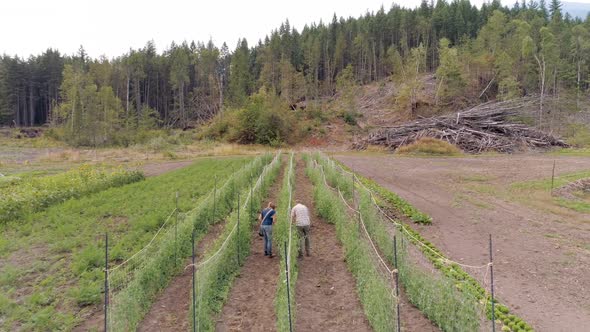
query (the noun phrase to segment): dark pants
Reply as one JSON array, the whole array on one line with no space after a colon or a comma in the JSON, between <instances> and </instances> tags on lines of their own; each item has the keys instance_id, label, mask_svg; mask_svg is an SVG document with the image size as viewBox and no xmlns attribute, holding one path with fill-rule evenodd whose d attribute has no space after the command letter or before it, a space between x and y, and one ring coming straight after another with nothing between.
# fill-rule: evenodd
<instances>
[{"instance_id":1,"label":"dark pants","mask_svg":"<svg viewBox=\"0 0 590 332\"><path fill-rule=\"evenodd\" d=\"M311 255L310 244L310 227L309 225L307 226L297 226L297 229L299 234L300 240L299 255L303 255L303 247L305 244L305 251L307 255Z\"/></svg>"}]
</instances>

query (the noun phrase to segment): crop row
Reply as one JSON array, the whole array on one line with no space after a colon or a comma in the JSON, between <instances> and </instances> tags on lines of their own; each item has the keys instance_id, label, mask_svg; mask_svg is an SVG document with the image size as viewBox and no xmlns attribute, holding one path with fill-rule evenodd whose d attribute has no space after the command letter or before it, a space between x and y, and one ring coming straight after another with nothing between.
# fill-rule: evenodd
<instances>
[{"instance_id":1,"label":"crop row","mask_svg":"<svg viewBox=\"0 0 590 332\"><path fill-rule=\"evenodd\" d=\"M346 263L356 280L357 291L365 313L371 325L375 331L394 331L396 326L395 311L396 301L389 283L380 273L371 258L372 253L368 243L362 239L358 223L353 221L347 213L347 209L344 203L335 192L330 189L325 183L321 169L316 167L311 163L311 159L307 156L307 166L306 171L314 186L314 198L319 215L336 226L337 235L345 250Z\"/></svg>"},{"instance_id":2,"label":"crop row","mask_svg":"<svg viewBox=\"0 0 590 332\"><path fill-rule=\"evenodd\" d=\"M106 189L110 187L115 187L142 180L145 176L140 172L127 170L120 168L109 170L105 168L88 165L84 165L66 172L54 175L30 179L26 181L20 181L3 188L0 194L0 223L21 218L26 214L36 212L44 209L51 205L61 202L71 198L76 198Z\"/></svg>"},{"instance_id":3,"label":"crop row","mask_svg":"<svg viewBox=\"0 0 590 332\"><path fill-rule=\"evenodd\" d=\"M239 207L234 200L235 210L227 217L224 230L204 257L202 263L196 262L196 269L195 306L197 330L202 331L211 331L215 329L215 317L221 310L223 305L227 298L233 281L238 274L241 266L250 252L251 231L257 210L266 194L270 185L274 182L280 168L280 155L277 155L270 164L265 167L255 185L243 187L239 190L241 199ZM191 302L191 307L189 311L189 320L193 325L193 307Z\"/></svg>"},{"instance_id":4,"label":"crop row","mask_svg":"<svg viewBox=\"0 0 590 332\"><path fill-rule=\"evenodd\" d=\"M466 272L457 264L451 261L436 247L408 225L397 221L400 226L399 232L411 243L421 250L423 254L451 283L446 282L437 287L433 287L434 283L426 275L418 276L418 269L406 269L407 274L400 265L400 276L410 299L419 308L442 328L446 330L455 330L443 328L454 324L448 319L456 319L453 315L441 314L444 310L444 302L449 300L448 296L441 297L437 294L423 304L418 303L425 300L419 293L430 292L429 288L438 288L440 293L445 288L453 287L467 295L468 302L474 302L468 299L473 298L479 303L484 303L487 317L491 320L491 303L488 292L482 287L478 281ZM503 324L502 331L533 331L531 327L519 317L510 313L508 308L495 300L495 318ZM390 192L373 181L357 175L361 182L379 198L383 199L382 193ZM363 204L365 211L376 203L370 196L370 192L366 192ZM468 324L469 310L465 309L464 322L467 331L470 325ZM318 161L325 165L332 164L320 155L315 155ZM346 178L335 167L331 167L330 173L340 173L340 178ZM433 306L432 301L439 297L441 303ZM379 240L384 247L391 248L391 244L384 244ZM378 218L378 213L373 212L373 218ZM337 175L333 174L329 178L337 178ZM376 231L375 236L384 232ZM413 289L417 290L416 294L412 295ZM435 311L431 314L426 309ZM435 309L440 305L442 310ZM432 317L441 317L436 320ZM334 182L335 186L339 182Z\"/></svg>"},{"instance_id":5,"label":"crop row","mask_svg":"<svg viewBox=\"0 0 590 332\"><path fill-rule=\"evenodd\" d=\"M186 257L191 254L191 242L193 231L198 238L208 230L208 226L234 211L230 216L228 221L235 219L237 194L248 192L253 177L258 177L263 171L273 157L267 154L257 158L252 162L236 172L227 180L225 185L214 193L203 200L192 210L180 220L176 229L172 227L164 234L157 250L137 257L142 263L133 273L127 286L113 295L110 307L111 313L110 326L112 331L123 331L134 330L150 307L157 293L166 287L172 278L183 270ZM126 273L125 268L119 273Z\"/></svg>"},{"instance_id":6,"label":"crop row","mask_svg":"<svg viewBox=\"0 0 590 332\"><path fill-rule=\"evenodd\" d=\"M296 315L295 294L295 287L298 274L297 257L299 245L297 231L290 221L290 214L293 201L295 179L294 162L294 155L292 152L289 159L288 167L284 175L282 187L279 196L277 204L278 208L278 220L274 227L275 237L275 247L278 249L280 257L279 278L277 282L277 291L275 299L275 310L277 317L277 331L289 331L289 319L290 318L294 325ZM285 242L287 245L287 254L289 257L289 286L286 282L287 278L285 267L287 259L285 255ZM288 299L287 291L290 291L290 295L291 305L290 310L291 318L289 316Z\"/></svg>"}]
</instances>

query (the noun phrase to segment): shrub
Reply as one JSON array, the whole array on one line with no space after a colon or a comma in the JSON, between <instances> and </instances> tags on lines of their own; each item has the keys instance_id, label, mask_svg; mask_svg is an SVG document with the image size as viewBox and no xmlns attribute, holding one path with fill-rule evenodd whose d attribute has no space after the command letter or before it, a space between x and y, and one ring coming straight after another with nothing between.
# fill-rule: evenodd
<instances>
[{"instance_id":1,"label":"shrub","mask_svg":"<svg viewBox=\"0 0 590 332\"><path fill-rule=\"evenodd\" d=\"M424 137L408 145L403 146L396 148L396 153L401 154L414 154L437 155L447 155L449 156L461 154L462 152L459 148L445 141L428 137Z\"/></svg>"}]
</instances>

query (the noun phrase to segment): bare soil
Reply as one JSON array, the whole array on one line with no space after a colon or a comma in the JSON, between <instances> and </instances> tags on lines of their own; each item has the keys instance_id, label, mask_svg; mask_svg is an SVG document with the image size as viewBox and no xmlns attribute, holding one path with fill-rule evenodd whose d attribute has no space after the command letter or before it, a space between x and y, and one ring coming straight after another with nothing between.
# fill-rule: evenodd
<instances>
[{"instance_id":1,"label":"bare soil","mask_svg":"<svg viewBox=\"0 0 590 332\"><path fill-rule=\"evenodd\" d=\"M590 216L579 213L535 208L516 200L494 194L494 188L505 188L513 182L547 178L551 176L553 160L557 160L556 175L590 169L590 158L576 157L533 155L519 155L452 158L402 158L388 155L348 154L335 157L350 167L396 193L433 218L432 226L415 226L425 238L432 242L453 260L472 265L482 265L488 261L488 234L492 234L494 239L494 280L497 297L514 312L522 317L538 331L587 331L590 322ZM484 186L476 187L483 182Z\"/></svg>"},{"instance_id":2,"label":"bare soil","mask_svg":"<svg viewBox=\"0 0 590 332\"><path fill-rule=\"evenodd\" d=\"M264 256L263 241L258 235L258 224L256 222L251 232L250 253L243 264L239 276L235 279L226 302L217 320L216 331L276 331L276 316L274 308L274 303L279 273L279 258L277 248L273 248L273 257ZM266 206L270 200L276 203L281 186L285 167L282 167L280 172L269 192L268 200L262 203ZM276 222L285 222L280 219Z\"/></svg>"},{"instance_id":3,"label":"bare soil","mask_svg":"<svg viewBox=\"0 0 590 332\"><path fill-rule=\"evenodd\" d=\"M298 259L299 268L295 294L296 294L296 303L297 321L295 326L297 331L372 331L357 294L355 280L346 265L343 249L337 239L335 227L319 217L315 209L313 198L313 187L310 181L305 175L303 162L301 159L296 166L295 195L309 209L312 216L311 235L311 256L304 256Z\"/></svg>"},{"instance_id":4,"label":"bare soil","mask_svg":"<svg viewBox=\"0 0 590 332\"><path fill-rule=\"evenodd\" d=\"M192 276L192 268L189 267L184 269L183 273L172 280L167 288L159 295L137 330L146 332L155 331L188 331L190 327L190 323L188 319L189 315L191 295L190 294L191 288L186 286L191 284ZM204 254L211 245L220 235L223 231L225 222L219 222L209 227L208 231L198 243L196 249L198 262ZM190 258L186 263L187 267L191 263Z\"/></svg>"}]
</instances>

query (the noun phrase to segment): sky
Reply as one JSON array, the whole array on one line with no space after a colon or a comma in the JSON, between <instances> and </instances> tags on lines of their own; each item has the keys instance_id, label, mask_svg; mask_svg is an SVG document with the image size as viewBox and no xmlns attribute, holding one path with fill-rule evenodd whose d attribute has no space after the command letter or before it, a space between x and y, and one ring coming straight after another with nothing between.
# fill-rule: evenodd
<instances>
[{"instance_id":1,"label":"sky","mask_svg":"<svg viewBox=\"0 0 590 332\"><path fill-rule=\"evenodd\" d=\"M17 55L25 58L32 54L39 54L48 48L58 49L64 54L74 54L82 44L91 57L106 56L110 58L124 54L131 48L141 48L150 40L154 40L159 53L173 41L207 41L211 38L218 47L225 41L232 51L239 38L247 38L249 45L255 44L272 30L277 28L288 18L291 26L301 30L305 24L321 21L330 22L334 13L339 17L356 17L368 11L376 11L383 5L387 10L392 2L381 0L232 0L92 0L0 0L0 54ZM417 7L421 0L396 0L397 4L406 7ZM480 5L485 0L471 0L472 4ZM515 0L502 0L511 5ZM577 2L590 2L590 0L577 0Z\"/></svg>"}]
</instances>

